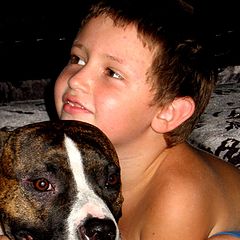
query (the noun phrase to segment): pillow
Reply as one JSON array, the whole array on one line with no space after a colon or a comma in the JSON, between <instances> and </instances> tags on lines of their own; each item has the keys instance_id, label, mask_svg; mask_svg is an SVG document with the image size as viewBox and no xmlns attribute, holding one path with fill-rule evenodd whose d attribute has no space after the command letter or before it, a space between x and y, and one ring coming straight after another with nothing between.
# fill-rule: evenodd
<instances>
[{"instance_id":1,"label":"pillow","mask_svg":"<svg viewBox=\"0 0 240 240\"><path fill-rule=\"evenodd\" d=\"M205 150L218 156L224 160L229 162L240 168L240 66L235 67L229 67L219 74L220 80L213 93L205 112L204 112L195 128L189 138L189 142L199 148Z\"/></svg>"}]
</instances>

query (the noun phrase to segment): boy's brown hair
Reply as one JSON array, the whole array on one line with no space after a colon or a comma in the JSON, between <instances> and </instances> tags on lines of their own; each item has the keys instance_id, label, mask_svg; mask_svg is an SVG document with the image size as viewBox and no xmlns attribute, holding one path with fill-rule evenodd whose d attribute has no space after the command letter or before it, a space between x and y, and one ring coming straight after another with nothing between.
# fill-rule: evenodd
<instances>
[{"instance_id":1,"label":"boy's brown hair","mask_svg":"<svg viewBox=\"0 0 240 240\"><path fill-rule=\"evenodd\" d=\"M154 102L161 106L170 103L175 99L181 97L191 97L195 103L195 110L192 116L178 127L170 132L166 133L164 137L169 147L184 141L188 138L200 116L206 108L217 79L217 72L214 64L213 55L210 48L201 33L201 29L196 20L193 7L189 4L181 0L153 1L146 1L144 4L134 0L122 0L116 1L108 0L104 0L93 4L88 14L82 22L83 26L91 18L103 15L112 19L116 25L124 27L129 24L134 24L138 31L139 37L147 47L154 52L154 57L152 67L148 73L148 81L151 81L153 90L155 94Z\"/></svg>"}]
</instances>

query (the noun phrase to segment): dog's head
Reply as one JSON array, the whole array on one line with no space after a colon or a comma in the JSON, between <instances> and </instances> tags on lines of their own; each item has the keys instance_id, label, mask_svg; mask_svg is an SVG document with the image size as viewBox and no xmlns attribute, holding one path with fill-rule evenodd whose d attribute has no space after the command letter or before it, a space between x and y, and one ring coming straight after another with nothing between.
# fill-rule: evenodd
<instances>
[{"instance_id":1,"label":"dog's head","mask_svg":"<svg viewBox=\"0 0 240 240\"><path fill-rule=\"evenodd\" d=\"M11 239L28 240L58 239L71 240L79 239L84 240L104 239L105 240L120 239L117 223L121 215L121 207L123 199L121 193L120 169L118 159L114 148L108 139L98 128L86 123L75 121L63 121L53 122L49 121L27 125L8 133L2 134L1 144L0 177L0 216L5 232Z\"/></svg>"}]
</instances>

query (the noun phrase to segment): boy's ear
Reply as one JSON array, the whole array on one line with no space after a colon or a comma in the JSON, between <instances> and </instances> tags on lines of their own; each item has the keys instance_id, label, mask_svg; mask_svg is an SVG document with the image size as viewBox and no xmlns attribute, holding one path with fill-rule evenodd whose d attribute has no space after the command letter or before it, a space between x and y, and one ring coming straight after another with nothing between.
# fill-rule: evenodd
<instances>
[{"instance_id":1,"label":"boy's ear","mask_svg":"<svg viewBox=\"0 0 240 240\"><path fill-rule=\"evenodd\" d=\"M152 125L151 126L153 130L159 133L165 133L170 131L176 128L189 118L191 117L195 109L195 104L192 98L190 97L182 97L174 99L171 103L170 103L160 108L159 109L152 121Z\"/></svg>"}]
</instances>

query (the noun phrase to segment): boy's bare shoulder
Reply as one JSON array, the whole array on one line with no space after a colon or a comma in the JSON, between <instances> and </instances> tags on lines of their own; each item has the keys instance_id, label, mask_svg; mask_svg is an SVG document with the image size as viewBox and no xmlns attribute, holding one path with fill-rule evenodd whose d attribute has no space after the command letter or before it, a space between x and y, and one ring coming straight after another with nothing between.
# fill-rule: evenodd
<instances>
[{"instance_id":1,"label":"boy's bare shoulder","mask_svg":"<svg viewBox=\"0 0 240 240\"><path fill-rule=\"evenodd\" d=\"M223 190L223 185L230 189L237 191L237 198L240 197L240 190L236 190L231 184L231 180L224 174L224 169L227 168L230 175L235 169L213 156L191 148L186 145L172 151L178 155L169 158L163 163L155 177L153 178L148 196L149 201L148 206L150 206L146 213L146 223L152 223L145 227L145 233L149 234L155 230L156 237L159 233L158 240L162 236L166 236L166 232L169 239L177 239L177 234L181 234L182 239L191 239L192 235L196 237L195 239L204 239L202 234L206 234L204 237L208 237L208 233L217 225L216 219L221 219L221 212L227 215L231 212L231 207L234 205L240 207L240 204L226 200L223 196L230 193ZM240 176L237 169L235 179L240 182ZM173 237L172 234L176 234L176 238ZM197 237L199 233L199 238Z\"/></svg>"}]
</instances>

